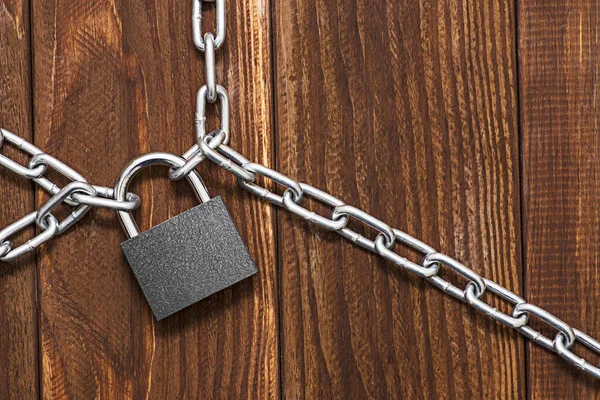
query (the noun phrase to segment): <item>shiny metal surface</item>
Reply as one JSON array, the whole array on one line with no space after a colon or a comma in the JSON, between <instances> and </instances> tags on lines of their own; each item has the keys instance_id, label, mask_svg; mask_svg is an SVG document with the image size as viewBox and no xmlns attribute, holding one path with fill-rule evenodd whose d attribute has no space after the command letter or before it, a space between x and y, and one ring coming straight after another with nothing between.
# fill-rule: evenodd
<instances>
[{"instance_id":1,"label":"shiny metal surface","mask_svg":"<svg viewBox=\"0 0 600 400\"><path fill-rule=\"evenodd\" d=\"M205 51L205 46L204 35L202 32L202 16L203 2L207 2L207 0L193 0L192 15L193 38L196 48L200 51ZM214 41L215 49L219 49L224 43L226 36L226 13L225 0L209 0L216 3L216 33Z\"/></svg>"},{"instance_id":2,"label":"shiny metal surface","mask_svg":"<svg viewBox=\"0 0 600 400\"><path fill-rule=\"evenodd\" d=\"M114 191L115 199L119 201L125 201L128 187L135 175L147 167L159 165L175 168L179 168L186 164L184 158L168 153L149 153L135 159L126 166L116 181ZM204 202L210 201L210 196L201 178L196 171L192 171L186 177L199 201ZM126 211L118 211L123 227L130 238L138 236L140 232L138 227L130 212Z\"/></svg>"},{"instance_id":3,"label":"shiny metal surface","mask_svg":"<svg viewBox=\"0 0 600 400\"><path fill-rule=\"evenodd\" d=\"M314 224L338 233L345 238L391 262L399 268L424 279L448 294L485 315L519 332L535 343L555 353L577 368L600 380L600 369L573 352L573 347L577 342L600 357L600 342L540 307L530 303L505 287L481 276L472 269L449 256L439 253L430 246L358 208L348 205L332 195L305 183L299 182L263 165L253 163L229 146L229 98L226 89L216 83L215 51L223 45L226 35L226 19L225 0L216 0L216 33L202 33L202 0L193 0L193 38L195 46L206 54L206 83L197 94L196 136L194 145L181 157L165 153L154 153L139 157L124 169L113 190L105 187L89 185L82 176L72 169L11 132L0 130L0 149L7 144L18 148L31 157L29 164L24 166L0 154L0 165L20 176L33 181L53 196L40 210L24 217L0 231L0 261L9 261L32 251L80 219L90 206L117 209L130 238L140 233L129 212L139 205L139 197L126 191L130 181L140 170L151 165L165 165L171 168L171 179L188 179L200 201L208 201L210 197L200 177L194 170L197 165L207 159L233 174L242 188ZM221 109L221 128L208 134L206 127L206 105L218 101ZM37 236L14 249L10 239L16 233L36 223L42 230ZM317 214L301 204L307 197L334 208L329 217ZM75 182L62 189L43 176L50 167ZM348 228L350 220L355 220L377 231L375 239L371 240ZM501 312L483 300L485 293L491 293L506 301L513 310ZM52 214L53 208L64 203L78 208L60 224ZM391 249L396 244L415 250L424 257L420 262L408 260ZM528 326L533 316L556 330L553 339ZM442 267L467 281L464 290L438 275ZM260 176L272 182L261 186L256 181ZM282 185L282 195L270 190Z\"/></svg>"},{"instance_id":4,"label":"shiny metal surface","mask_svg":"<svg viewBox=\"0 0 600 400\"><path fill-rule=\"evenodd\" d=\"M108 187L89 185L84 177L76 171L56 158L45 153L35 146L22 138L4 129L0 129L0 150L5 146L14 146L30 157L27 166L22 165L4 155L0 155L0 167L3 167L21 177L32 181L51 195L50 199L36 211L22 218L0 231L0 261L11 261L32 251L55 236L60 235L80 220L94 207L101 207L116 210L135 210L139 205L139 197L129 192L121 202L113 198L113 190ZM15 233L35 223L42 230L40 234L22 245L14 249L10 237ZM61 204L75 208L61 223L52 215L52 211ZM48 179L46 175L52 170L68 179L71 183L62 188Z\"/></svg>"}]
</instances>

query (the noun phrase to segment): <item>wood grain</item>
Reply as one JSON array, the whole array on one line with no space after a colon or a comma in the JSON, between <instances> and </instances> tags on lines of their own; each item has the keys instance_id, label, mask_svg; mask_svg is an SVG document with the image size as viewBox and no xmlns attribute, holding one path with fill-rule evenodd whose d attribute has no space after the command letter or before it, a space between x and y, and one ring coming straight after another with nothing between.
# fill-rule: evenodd
<instances>
[{"instance_id":1,"label":"wood grain","mask_svg":"<svg viewBox=\"0 0 600 400\"><path fill-rule=\"evenodd\" d=\"M409 1L321 0L315 1L275 1L276 99L278 166L283 172L321 188L422 239L509 288L520 292L519 176L514 3L478 1ZM285 398L525 398L524 344L517 334L499 326L423 282L338 238L335 234L318 230L296 218L280 213L279 226L282 325L283 391Z\"/></svg>"},{"instance_id":2,"label":"wood grain","mask_svg":"<svg viewBox=\"0 0 600 400\"><path fill-rule=\"evenodd\" d=\"M596 337L600 330L600 260L600 217L598 211L600 168L599 114L600 107L597 103L600 43L600 13L596 3L584 1L520 1L519 33L521 114L523 142L524 216L524 234L526 253L526 285L529 299L580 329ZM530 397L537 399L561 398L586 399L599 398L600 384L546 351L530 345ZM600 360L575 345L574 350L597 366ZM543 332L553 335L552 329L546 328Z\"/></svg>"},{"instance_id":3,"label":"wood grain","mask_svg":"<svg viewBox=\"0 0 600 400\"><path fill-rule=\"evenodd\" d=\"M597 205L600 164L597 90L600 13L594 3L579 0L510 2L467 1L251 0L227 3L228 41L217 53L217 77L231 94L232 146L250 159L323 189L421 239L594 336L600 329L600 239ZM557 357L445 295L432 286L351 245L333 233L323 231L240 190L231 175L209 164L198 168L212 193L223 196L258 266L258 276L210 298L157 324L118 247L125 238L114 212L95 210L73 229L32 255L0 268L0 398L69 398L126 399L215 398L364 399L478 398L599 399L600 385ZM204 81L204 60L191 43L191 2L144 0L4 0L0 0L0 117L0 124L73 166L94 184L111 186L124 165L135 156L152 151L184 152L194 141L195 94ZM144 201L135 216L144 230L195 205L187 184L169 182L165 168L142 172L132 188ZM0 176L0 228L40 206L49 197L25 181L3 172ZM506 312L510 306L487 293L484 300ZM302 205L326 215L331 209L305 200ZM25 163L27 158L5 145L0 151ZM576 345L575 351L596 365L600 360ZM395 250L416 262L420 256L398 245ZM375 234L354 221L351 226L370 238ZM443 276L462 286L465 282L446 271ZM550 336L553 331L534 320L533 325ZM67 183L54 172L48 176L61 185ZM207 17L205 29L214 29L213 17ZM31 228L17 240L35 235Z\"/></svg>"},{"instance_id":4,"label":"wood grain","mask_svg":"<svg viewBox=\"0 0 600 400\"><path fill-rule=\"evenodd\" d=\"M211 192L223 195L261 271L255 278L220 293L160 323L155 322L118 245L126 239L113 212L97 211L41 252L40 285L43 398L161 398L274 398L279 394L279 371L274 233L275 222L272 210L240 192L229 174L201 168ZM203 59L193 46L191 36L191 2L138 0L127 1L41 0L34 3L35 95L36 144L75 167L95 184L112 185L124 165L135 156L154 150L182 154L194 141L195 94L204 80ZM228 34L231 39L218 54L218 77L232 96L232 145L256 161L271 165L272 136L269 1L263 0L231 3L228 12ZM185 183L168 183L166 169L154 169L139 176L133 188L144 200L136 218L144 230L191 207L195 202Z\"/></svg>"},{"instance_id":5,"label":"wood grain","mask_svg":"<svg viewBox=\"0 0 600 400\"><path fill-rule=\"evenodd\" d=\"M0 398L36 398L38 391L38 356L36 292L36 255L32 254L12 264L1 263L0 271ZM0 1L0 96L0 126L30 140L33 138L31 119L31 63L29 1L17 0ZM34 193L32 184L2 169L0 173L0 227L4 227L34 210ZM24 164L28 162L27 156L7 144L2 147L1 153ZM23 243L35 234L35 229L30 228L17 237L15 245Z\"/></svg>"}]
</instances>

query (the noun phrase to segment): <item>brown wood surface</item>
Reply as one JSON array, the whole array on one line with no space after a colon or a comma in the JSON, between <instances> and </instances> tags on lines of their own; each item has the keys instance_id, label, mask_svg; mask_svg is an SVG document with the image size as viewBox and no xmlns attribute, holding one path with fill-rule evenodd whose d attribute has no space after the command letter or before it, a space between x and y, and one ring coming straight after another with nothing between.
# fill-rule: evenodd
<instances>
[{"instance_id":1,"label":"brown wood surface","mask_svg":"<svg viewBox=\"0 0 600 400\"><path fill-rule=\"evenodd\" d=\"M239 190L229 174L203 168L205 180L214 194L222 194L261 268L258 276L208 299L166 320L156 323L118 246L126 238L114 213L99 210L41 252L40 273L42 392L45 398L231 398L265 398L277 396L279 363L273 210ZM43 0L34 2L36 144L76 168L94 184L111 185L126 163L137 155L155 150L181 154L193 144L195 95L204 80L203 61L191 42L191 2L138 0L116 1ZM268 165L272 161L270 43L269 14L256 11L269 9L268 1L259 0L230 4L228 34L233 38L219 53L219 78L232 91L233 145L251 158ZM136 218L144 230L189 208L196 202L185 182L169 183L166 167L141 174L133 188L144 200Z\"/></svg>"},{"instance_id":2,"label":"brown wood surface","mask_svg":"<svg viewBox=\"0 0 600 400\"><path fill-rule=\"evenodd\" d=\"M323 189L426 241L514 290L520 290L519 203L518 150L514 6L510 3L495 6L483 0L450 5L446 2L327 0L312 2L297 0L276 2L276 17L278 167L285 173ZM282 307L283 394L288 398L518 398L525 388L523 346L518 336L468 309L417 278L395 270L390 264L340 239L336 234L323 232L287 215L281 215L279 231Z\"/></svg>"},{"instance_id":3,"label":"brown wood surface","mask_svg":"<svg viewBox=\"0 0 600 400\"><path fill-rule=\"evenodd\" d=\"M600 260L600 214L598 209L600 193L600 106L597 102L600 46L600 11L596 2L580 1L537 1L521 1L519 13L521 118L523 145L523 200L526 285L529 300L547 309L574 326L597 337L600 332ZM567 368L561 360L534 346L529 346L529 388L532 398L562 398L585 399L600 398L600 383L573 368ZM600 360L576 345L574 351L597 365ZM547 328L542 331L552 335L552 330Z\"/></svg>"},{"instance_id":4,"label":"brown wood surface","mask_svg":"<svg viewBox=\"0 0 600 400\"><path fill-rule=\"evenodd\" d=\"M10 264L1 263L0 272L0 398L6 398L9 394L15 398L36 398L38 391L38 340L36 294L36 255L30 255ZM0 126L32 141L30 29L29 1L0 1L0 103ZM3 227L35 210L33 185L3 170L0 174L0 227ZM1 152L22 163L27 163L28 157L13 147ZM14 245L19 245L30 239L36 232L31 226L19 236Z\"/></svg>"},{"instance_id":5,"label":"brown wood surface","mask_svg":"<svg viewBox=\"0 0 600 400\"><path fill-rule=\"evenodd\" d=\"M600 165L596 96L599 15L596 5L582 0L557 1L264 0L228 1L227 42L217 53L217 78L231 95L232 147L251 159L327 191L413 235L597 337L600 331L599 218L597 196ZM96 209L75 227L36 253L0 269L0 398L96 399L272 399L423 399L564 399L599 398L600 385L568 364L429 285L333 234L319 229L240 190L231 175L207 163L198 168L212 193L222 195L259 268L258 276L157 323L118 247L126 238L114 213ZM75 168L94 184L110 186L129 159L152 150L183 154L194 140L195 93L204 81L204 60L191 41L191 1L113 0L0 0L0 123ZM185 182L171 183L165 168L154 168L139 175L131 189L143 198L135 217L144 230L191 207L196 202ZM0 228L40 206L49 197L28 182L0 172ZM506 312L510 306L487 293L484 300ZM394 249L416 262L420 255L398 245ZM303 205L326 215L330 209L306 200ZM461 287L466 282L446 271L442 275ZM351 226L369 238L375 234L352 221ZM205 17L206 29L215 28L212 16ZM61 185L67 183L53 172L48 176ZM1 149L2 154L17 155L18 151ZM31 228L19 240L35 234ZM546 334L553 332L534 322Z\"/></svg>"}]
</instances>

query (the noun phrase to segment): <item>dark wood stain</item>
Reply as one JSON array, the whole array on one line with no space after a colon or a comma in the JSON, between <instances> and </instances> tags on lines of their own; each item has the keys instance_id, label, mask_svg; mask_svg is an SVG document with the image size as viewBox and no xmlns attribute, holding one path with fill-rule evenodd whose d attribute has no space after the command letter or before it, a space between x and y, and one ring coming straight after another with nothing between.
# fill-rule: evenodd
<instances>
[{"instance_id":1,"label":"dark wood stain","mask_svg":"<svg viewBox=\"0 0 600 400\"><path fill-rule=\"evenodd\" d=\"M279 350L277 327L277 290L273 210L238 190L230 174L202 166L201 171L211 192L223 195L261 271L255 278L222 292L166 320L156 323L118 247L126 238L114 213L98 210L40 253L40 285L43 392L44 398L266 398L278 395ZM163 151L181 154L194 143L195 94L204 80L203 60L191 41L191 2L138 0L130 1L78 1L44 0L34 3L36 144L73 166L94 183L110 186L128 161L141 153ZM251 158L268 165L273 160L271 122L271 69L269 15L256 10L269 8L269 2L260 0L229 5L228 33L232 39L218 54L218 77L232 93L232 145ZM144 200L136 216L143 230L193 206L195 202L186 182L169 183L166 169L155 169L139 175L133 188Z\"/></svg>"},{"instance_id":2,"label":"dark wood stain","mask_svg":"<svg viewBox=\"0 0 600 400\"><path fill-rule=\"evenodd\" d=\"M0 268L0 398L36 398L38 391L38 353L36 294L36 254L31 254L13 263L1 263ZM0 126L32 141L31 76L31 65L29 1L0 1L0 104ZM0 173L0 227L4 227L23 217L34 210L34 193L32 184L2 169ZM17 149L5 144L0 152L25 165L28 161L28 157ZM16 237L15 246L25 242L35 235L35 229L30 227Z\"/></svg>"},{"instance_id":3,"label":"dark wood stain","mask_svg":"<svg viewBox=\"0 0 600 400\"><path fill-rule=\"evenodd\" d=\"M321 188L418 237L516 291L520 291L519 175L514 4L510 2L499 5L483 1L455 3L439 2L328 0L309 2L292 0L275 2L277 81L278 166L283 172ZM524 398L525 389L523 344L518 335L491 322L423 282L338 238L335 234L320 231L293 217L280 213L279 234L280 249L283 373L283 394L289 398Z\"/></svg>"},{"instance_id":4,"label":"dark wood stain","mask_svg":"<svg viewBox=\"0 0 600 400\"><path fill-rule=\"evenodd\" d=\"M232 146L250 159L325 190L415 236L595 336L600 332L600 317L594 304L600 304L598 189L598 116L596 93L599 14L595 5L581 0L528 2L368 0L228 0L227 42L217 53L217 77L231 94ZM330 233L319 229L240 190L231 175L207 163L198 168L213 195L222 194L258 266L259 275L157 324L118 247L126 238L114 213L95 209L81 223L34 254L0 269L0 398L195 399L214 398L357 399L370 398L527 399L598 398L599 384L543 349L527 344L519 335L445 295L432 286ZM182 154L194 141L195 94L204 81L204 61L191 40L191 1L111 0L0 0L0 126L19 134L75 168L95 184L111 186L125 164L139 154L158 150ZM195 205L188 185L169 181L166 169L154 168L140 174L132 188L144 201L135 218L144 230ZM4 227L49 199L25 181L3 172L0 176L0 227ZM488 293L483 300L506 312L510 306ZM304 199L302 205L328 216L329 208ZM417 262L420 256L398 245L395 250ZM370 238L375 232L351 225ZM1 148L2 154L17 155L18 150ZM62 185L66 182L53 173L48 176ZM207 30L214 27L213 17L207 17ZM19 240L35 235L32 227ZM219 124L213 115L208 126Z\"/></svg>"},{"instance_id":5,"label":"dark wood stain","mask_svg":"<svg viewBox=\"0 0 600 400\"><path fill-rule=\"evenodd\" d=\"M519 3L521 119L523 144L524 225L526 284L529 299L570 324L597 338L600 331L600 315L597 308L600 303L600 219L598 207L600 171L599 134L600 106L597 102L600 42L600 13L596 3L584 1L528 1ZM530 392L532 398L562 398L585 399L600 398L600 383L580 372L545 350L530 345ZM575 346L573 350L597 366L600 360L582 350L582 346ZM545 334L554 335L551 329L539 324Z\"/></svg>"}]
</instances>

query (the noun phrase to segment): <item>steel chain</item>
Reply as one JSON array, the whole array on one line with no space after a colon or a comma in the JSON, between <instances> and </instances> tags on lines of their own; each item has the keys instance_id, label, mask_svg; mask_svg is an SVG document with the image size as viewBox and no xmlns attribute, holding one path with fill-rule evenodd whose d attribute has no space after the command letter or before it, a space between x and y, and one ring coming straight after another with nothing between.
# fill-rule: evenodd
<instances>
[{"instance_id":1,"label":"steel chain","mask_svg":"<svg viewBox=\"0 0 600 400\"><path fill-rule=\"evenodd\" d=\"M425 279L437 288L499 322L518 331L534 342L552 351L587 373L600 380L600 369L570 351L575 342L579 342L600 356L600 342L572 327L545 310L529 303L508 289L490 280L484 278L465 265L450 257L436 251L431 247L360 209L346 204L334 196L305 183L298 182L271 168L252 162L228 146L229 138L229 98L226 90L215 82L215 50L222 46L225 35L225 0L216 0L217 28L216 36L209 32L203 35L201 30L202 10L202 0L194 0L194 19L193 35L196 48L205 53L206 83L197 94L196 133L197 143L182 156L188 161L181 169L170 172L173 179L181 179L203 161L208 159L234 175L243 189L289 211L309 222L339 234L350 241L391 262L398 267ZM220 99L221 113L221 129L207 134L206 125L206 104L215 102ZM481 299L488 291L513 305L512 313L503 313ZM558 331L552 340L536 331L528 325L532 315ZM301 205L304 198L309 198L333 208L330 217L320 215ZM411 261L391 250L397 242L423 255L421 263ZM464 290L438 275L443 266L467 281ZM374 241L347 227L352 219L360 222L377 233ZM273 184L285 188L280 196L268 187L261 186L256 182L259 176L270 179Z\"/></svg>"},{"instance_id":2,"label":"steel chain","mask_svg":"<svg viewBox=\"0 0 600 400\"><path fill-rule=\"evenodd\" d=\"M47 228L43 229L39 234L25 243L14 249L10 237L23 230L31 225L35 225L37 214L36 210L0 231L0 242L5 249L4 254L0 257L0 261L11 261L33 251L37 248L51 239L58 234L58 220L51 214L46 217Z\"/></svg>"},{"instance_id":3,"label":"steel chain","mask_svg":"<svg viewBox=\"0 0 600 400\"><path fill-rule=\"evenodd\" d=\"M600 342L572 327L552 314L526 301L508 289L495 282L482 277L474 271L451 257L437 252L429 246L401 230L395 229L364 211L345 204L342 200L305 183L297 182L286 176L265 166L248 162L244 157L226 145L220 145L216 151L231 163L248 172L272 179L274 183L282 184L286 188L281 196L251 180L246 181L236 174L238 182L242 188L283 208L311 223L334 232L391 262L398 267L425 279L444 292L471 306L478 311L521 333L534 342L554 352L583 371L600 380L600 365L596 366L576 355L570 350L575 342L579 342L600 357ZM498 310L486 303L481 299L486 292L492 293L514 306L512 312L507 314ZM303 198L310 198L333 207L330 218L322 216L300 204ZM552 340L528 326L530 316L535 316L558 331ZM468 281L464 291L437 275L443 265ZM400 243L424 256L420 264L411 261L390 250L393 243ZM354 219L378 232L374 242L347 227L350 219ZM223 168L224 163L207 156L211 160ZM228 171L233 172L232 167L224 167Z\"/></svg>"},{"instance_id":4,"label":"steel chain","mask_svg":"<svg viewBox=\"0 0 600 400\"><path fill-rule=\"evenodd\" d=\"M10 261L31 252L54 237L63 233L80 220L94 207L100 207L120 211L128 211L136 209L141 201L137 195L129 193L125 201L118 201L113 197L114 189L107 187L90 185L85 178L68 166L57 159L43 152L37 147L20 137L4 129L0 129L0 151L4 145L9 144L31 157L26 167L7 156L0 154L0 165L19 176L31 180L52 196L38 211L33 212L22 218L0 231L0 261ZM37 225L40 229L40 233L32 239L14 249L11 237L31 225ZM64 220L59 222L51 212L62 203L75 208ZM62 188L44 176L50 170L54 170L72 182Z\"/></svg>"},{"instance_id":5,"label":"steel chain","mask_svg":"<svg viewBox=\"0 0 600 400\"><path fill-rule=\"evenodd\" d=\"M205 55L205 74L206 84L199 89L196 98L196 135L197 143L182 156L187 162L180 168L170 170L170 177L174 180L183 179L205 159L209 153L214 157L218 157L214 152L210 153L209 149L201 150L202 145L215 149L223 144L228 145L230 136L229 125L229 96L227 90L216 82L216 74L215 53L224 43L226 35L226 13L225 0L193 0L192 17L193 39L195 47ZM216 2L216 33L208 32L202 33L202 11L204 2ZM221 127L216 131L206 129L206 113L207 103L213 104L219 101ZM206 140L211 136L213 131L218 133L212 137L209 146Z\"/></svg>"},{"instance_id":6,"label":"steel chain","mask_svg":"<svg viewBox=\"0 0 600 400\"><path fill-rule=\"evenodd\" d=\"M187 162L180 168L171 170L172 179L183 179L206 158L235 175L242 188L283 208L309 222L334 232L390 262L399 268L423 278L444 292L503 324L516 330L534 342L550 350L596 379L600 379L600 366L595 366L570 350L578 342L600 357L600 342L573 327L547 311L526 301L505 287L482 277L471 269L454 259L438 252L431 247L408 234L393 227L360 209L346 204L332 195L305 183L298 182L268 167L251 162L229 146L229 97L227 91L216 83L214 56L225 40L225 0L216 0L216 34L209 32L202 34L202 0L193 0L193 37L195 46L206 54L206 84L197 93L196 135L197 143L182 156ZM45 154L35 146L7 131L0 130L0 149L6 141L33 157L26 167L0 154L0 164L18 175L33 181L52 195L51 199L41 208L0 231L0 260L8 261L34 250L81 219L90 207L103 207L119 211L129 211L139 206L139 197L130 193L124 202L114 200L113 189L91 185L80 175L56 159ZM221 128L208 134L206 127L206 105L218 102L221 109ZM31 225L37 225L41 231L37 236L15 249L10 239L13 235ZM511 313L501 312L481 299L488 291L513 305ZM307 197L333 208L329 217L320 215L301 205ZM557 330L553 339L542 334L528 325L532 315ZM74 182L62 189L43 176L50 167ZM392 250L396 242L424 256L420 263L412 262ZM465 289L461 289L438 275L443 266L467 281ZM376 231L376 239L372 240L347 227L351 220L355 220ZM60 223L54 216L51 210L63 203L76 207L75 211ZM285 188L280 195L256 183L259 175Z\"/></svg>"}]
</instances>

